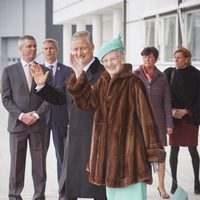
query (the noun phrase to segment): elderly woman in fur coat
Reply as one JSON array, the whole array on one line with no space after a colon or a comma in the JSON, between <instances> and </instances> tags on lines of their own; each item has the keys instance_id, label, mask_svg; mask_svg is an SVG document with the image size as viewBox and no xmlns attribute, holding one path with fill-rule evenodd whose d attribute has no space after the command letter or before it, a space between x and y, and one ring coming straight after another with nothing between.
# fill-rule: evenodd
<instances>
[{"instance_id":1,"label":"elderly woman in fur coat","mask_svg":"<svg viewBox=\"0 0 200 200\"><path fill-rule=\"evenodd\" d=\"M103 45L99 53L99 58L105 67L105 71L95 85L91 86L88 81L86 74L71 55L71 66L75 72L68 81L67 88L72 95L74 101L79 108L85 110L91 109L95 111L93 123L93 131L90 156L87 168L89 175L89 179L90 183L98 185L105 185L108 200L130 200L134 199L141 200L146 200L147 193L146 190L146 184L152 184L151 162L163 162L165 159L165 152L159 138L159 132L156 123L144 84L137 76L133 75L130 68L132 66L124 63L124 48L120 37ZM39 76L36 72L34 75L36 82Z\"/></svg>"},{"instance_id":2,"label":"elderly woman in fur coat","mask_svg":"<svg viewBox=\"0 0 200 200\"><path fill-rule=\"evenodd\" d=\"M106 70L96 84L91 87L87 79L86 75L71 56L71 65L75 73L71 78L68 83L67 89L73 96L74 101L80 109L86 110L91 109L95 110L93 125L93 132L90 159L87 168L89 172L89 181L94 184L101 185L106 185L107 197L110 200L131 200L133 199L142 200L146 199L146 183L152 183L152 178L150 162L162 162L165 158L165 154L159 138L159 133L144 85L140 79L133 75L129 64L124 64L124 48L120 37L103 45L98 55L99 58L104 65Z\"/></svg>"}]
</instances>

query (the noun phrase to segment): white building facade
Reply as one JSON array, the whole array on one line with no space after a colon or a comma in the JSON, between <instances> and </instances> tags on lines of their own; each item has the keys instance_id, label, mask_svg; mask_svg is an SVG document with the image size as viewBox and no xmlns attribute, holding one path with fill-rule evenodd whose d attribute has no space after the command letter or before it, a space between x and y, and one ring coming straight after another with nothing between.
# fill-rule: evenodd
<instances>
[{"instance_id":1,"label":"white building facade","mask_svg":"<svg viewBox=\"0 0 200 200\"><path fill-rule=\"evenodd\" d=\"M19 60L18 43L18 39L23 35L28 34L32 35L36 38L38 43L38 47L40 48L42 42L46 36L45 17L45 0L37 0L33 1L29 0L16 0L18 1L10 0L0 0L0 56L1 72L4 67L18 61Z\"/></svg>"},{"instance_id":2,"label":"white building facade","mask_svg":"<svg viewBox=\"0 0 200 200\"><path fill-rule=\"evenodd\" d=\"M173 53L176 48L182 46L189 48L192 52L193 56L193 65L200 68L200 0L139 0L141 1L135 0L53 0L53 24L61 24L64 26L63 31L63 47L64 63L68 64L69 57L71 36L75 31L82 30L88 30L92 32L95 46L95 55L103 43L113 38L117 37L120 32L123 36L124 41L126 48L126 61L132 63L134 68L137 68L141 62L141 58L140 53L145 46L154 46L158 48L160 55L157 66L162 70L170 66L174 66L173 57Z\"/></svg>"},{"instance_id":3,"label":"white building facade","mask_svg":"<svg viewBox=\"0 0 200 200\"><path fill-rule=\"evenodd\" d=\"M37 53L38 53L36 61L43 64L43 55L41 54L43 41L48 37L53 37L58 41L60 49L61 50L59 56L59 61L62 62L62 35L63 29L62 31L62 26L58 25L52 25L53 0L0 0L0 77L2 76L2 72L5 67L12 64L16 62L20 59L20 55L18 49L18 40L20 36L27 35L32 35L36 38L37 44ZM1 81L0 83L0 89L1 87Z\"/></svg>"}]
</instances>

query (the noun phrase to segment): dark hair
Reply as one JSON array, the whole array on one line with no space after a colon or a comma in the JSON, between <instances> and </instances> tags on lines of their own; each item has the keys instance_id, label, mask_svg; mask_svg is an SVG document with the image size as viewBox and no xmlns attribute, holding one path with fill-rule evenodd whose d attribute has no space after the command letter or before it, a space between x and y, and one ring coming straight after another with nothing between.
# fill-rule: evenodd
<instances>
[{"instance_id":1,"label":"dark hair","mask_svg":"<svg viewBox=\"0 0 200 200\"><path fill-rule=\"evenodd\" d=\"M153 54L157 61L159 54L159 53L157 49L158 48L152 47L147 47L143 49L141 53L142 56L145 56L143 55L147 56L151 54Z\"/></svg>"}]
</instances>

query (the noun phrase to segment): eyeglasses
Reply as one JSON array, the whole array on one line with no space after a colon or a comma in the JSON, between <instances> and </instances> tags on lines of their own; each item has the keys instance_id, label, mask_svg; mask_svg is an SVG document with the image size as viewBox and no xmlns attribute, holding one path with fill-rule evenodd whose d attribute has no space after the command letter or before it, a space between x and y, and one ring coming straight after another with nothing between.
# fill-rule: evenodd
<instances>
[{"instance_id":1,"label":"eyeglasses","mask_svg":"<svg viewBox=\"0 0 200 200\"><path fill-rule=\"evenodd\" d=\"M106 65L109 63L115 64L118 60L118 57L112 57L109 59L103 59L102 62L105 66Z\"/></svg>"}]
</instances>

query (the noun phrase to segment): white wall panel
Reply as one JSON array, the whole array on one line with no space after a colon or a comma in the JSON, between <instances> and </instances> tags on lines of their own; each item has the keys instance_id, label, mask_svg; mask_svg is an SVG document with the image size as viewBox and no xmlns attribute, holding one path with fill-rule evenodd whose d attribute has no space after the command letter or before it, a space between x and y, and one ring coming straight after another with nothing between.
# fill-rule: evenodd
<instances>
[{"instance_id":1,"label":"white wall panel","mask_svg":"<svg viewBox=\"0 0 200 200\"><path fill-rule=\"evenodd\" d=\"M54 15L53 22L56 24L64 23L65 22L72 19L77 18L83 15L87 15L89 13L94 13L100 11L100 10L123 2L123 0L100 0L102 1L96 0L81 0L77 3L73 3L68 5L69 6L64 6L64 0L54 0L54 4L55 6L53 10L54 11ZM61 3L60 6L58 6L59 2Z\"/></svg>"},{"instance_id":2,"label":"white wall panel","mask_svg":"<svg viewBox=\"0 0 200 200\"><path fill-rule=\"evenodd\" d=\"M139 19L147 13L149 12L154 13L159 10L164 9L165 9L174 5L177 5L178 0L166 0L168 1L162 0L149 0L143 1L133 0L129 0L127 6L127 21L130 21Z\"/></svg>"},{"instance_id":3,"label":"white wall panel","mask_svg":"<svg viewBox=\"0 0 200 200\"><path fill-rule=\"evenodd\" d=\"M28 34L32 35L36 38L37 42L38 51L37 52L39 56L38 55L37 61L39 62L43 60L41 55L42 43L44 40L46 36L46 32L45 13L45 0L33 0L35 1L29 0L25 0L24 11L24 34Z\"/></svg>"},{"instance_id":4,"label":"white wall panel","mask_svg":"<svg viewBox=\"0 0 200 200\"><path fill-rule=\"evenodd\" d=\"M11 0L0 0L0 37L10 37L20 35L22 34L23 20L23 11L22 7L23 0L19 0L15 1Z\"/></svg>"}]
</instances>

